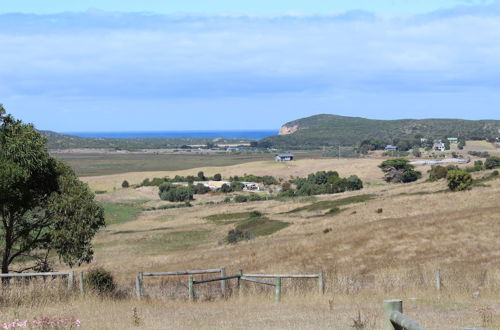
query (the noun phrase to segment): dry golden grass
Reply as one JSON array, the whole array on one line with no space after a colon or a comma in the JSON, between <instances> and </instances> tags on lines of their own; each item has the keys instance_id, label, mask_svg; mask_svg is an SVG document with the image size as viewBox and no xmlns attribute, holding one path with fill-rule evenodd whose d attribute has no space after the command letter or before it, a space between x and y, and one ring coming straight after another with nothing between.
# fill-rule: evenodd
<instances>
[{"instance_id":1,"label":"dry golden grass","mask_svg":"<svg viewBox=\"0 0 500 330\"><path fill-rule=\"evenodd\" d=\"M270 289L249 285L249 293L244 300L234 296L227 300L218 299L218 286L214 284L198 289L203 301L194 304L187 302L186 278L146 279L144 291L150 300L140 301L130 298L119 300L103 300L96 297L55 299L48 303L16 304L5 303L0 313L3 320L11 319L16 313L23 319L42 315L77 316L89 329L132 329L132 309L136 307L144 329L188 328L261 329L281 328L286 329L350 329L358 310L372 322L368 329L380 329L382 320L381 301L388 298L401 298L405 300L405 312L430 329L455 329L467 325L482 325L480 307L493 307L491 330L500 326L500 178L468 191L455 193L447 191L445 182L401 184L397 185L371 185L361 191L325 196L318 196L316 200L332 200L364 194L374 194L374 199L361 203L341 206L342 212L332 216L324 215L324 211L285 213L300 206L309 205L312 201L269 201L235 204L196 205L189 208L143 212L136 220L107 227L95 239L95 263L111 271L125 296L133 297L134 275L139 271L168 271L225 267L231 274L240 269L251 272L316 273L321 269L325 270L327 290L325 297L317 296L316 281L284 281L284 296L282 305L273 304ZM380 160L339 160L300 161L294 164L257 163L206 170L208 176L220 171L225 176L247 173L287 176L300 176L322 169L338 170L341 175L358 174L366 181L381 182ZM243 212L257 210L271 219L291 222L290 226L274 234L231 245L221 243L233 225L221 225L204 219L208 215ZM158 202L155 188L121 189L98 198L108 201L141 200L151 199L153 204ZM434 272L438 267L443 271L443 292L434 291ZM115 184L126 177L113 176L109 178L86 178L91 183ZM138 181L145 177L177 174L172 172L168 174L135 174ZM479 292L479 297L473 298L473 292ZM178 174L193 174L192 170Z\"/></svg>"},{"instance_id":2,"label":"dry golden grass","mask_svg":"<svg viewBox=\"0 0 500 330\"><path fill-rule=\"evenodd\" d=\"M203 171L207 176L212 176L217 173L222 173L224 177L247 174L264 175L271 175L277 177L288 178L292 176L306 176L310 173L322 170L330 170L335 169L342 176L358 175L363 181L370 182L381 182L380 170L376 167L382 160L369 158L365 159L337 159L330 158L326 159L308 159L285 163L279 163L272 161L264 161L254 162L224 167L207 167L178 171L146 172L136 172L112 175L87 177L80 178L90 185L92 189L110 191L121 188L121 183L125 180L132 184L137 184L148 178L181 175L181 176L196 175L199 171Z\"/></svg>"}]
</instances>

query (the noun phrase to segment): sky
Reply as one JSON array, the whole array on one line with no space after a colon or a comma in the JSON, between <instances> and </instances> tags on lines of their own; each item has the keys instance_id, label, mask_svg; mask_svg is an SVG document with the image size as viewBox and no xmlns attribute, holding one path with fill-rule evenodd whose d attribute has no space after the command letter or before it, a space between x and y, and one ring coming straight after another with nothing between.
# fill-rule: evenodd
<instances>
[{"instance_id":1,"label":"sky","mask_svg":"<svg viewBox=\"0 0 500 330\"><path fill-rule=\"evenodd\" d=\"M18 0L0 5L0 103L16 117L35 124L37 128L65 132L276 129L288 121L321 113L381 119L428 118L500 119L500 1L415 0L327 1L312 0L264 1L189 0L179 1L26 1Z\"/></svg>"}]
</instances>

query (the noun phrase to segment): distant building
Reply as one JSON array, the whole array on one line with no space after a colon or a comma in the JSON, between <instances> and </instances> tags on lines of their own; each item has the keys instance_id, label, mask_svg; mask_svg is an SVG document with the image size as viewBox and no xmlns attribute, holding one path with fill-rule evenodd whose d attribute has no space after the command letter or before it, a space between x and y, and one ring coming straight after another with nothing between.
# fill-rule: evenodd
<instances>
[{"instance_id":1,"label":"distant building","mask_svg":"<svg viewBox=\"0 0 500 330\"><path fill-rule=\"evenodd\" d=\"M451 143L458 143L458 138L447 138L447 140Z\"/></svg>"},{"instance_id":2,"label":"distant building","mask_svg":"<svg viewBox=\"0 0 500 330\"><path fill-rule=\"evenodd\" d=\"M229 152L236 151L240 151L240 147L229 147L225 150Z\"/></svg>"},{"instance_id":3,"label":"distant building","mask_svg":"<svg viewBox=\"0 0 500 330\"><path fill-rule=\"evenodd\" d=\"M420 142L423 143L427 142L428 141L427 138L420 138Z\"/></svg>"},{"instance_id":4,"label":"distant building","mask_svg":"<svg viewBox=\"0 0 500 330\"><path fill-rule=\"evenodd\" d=\"M446 149L446 147L444 143L440 141L435 143L434 144L434 150L437 151L445 151Z\"/></svg>"},{"instance_id":5,"label":"distant building","mask_svg":"<svg viewBox=\"0 0 500 330\"><path fill-rule=\"evenodd\" d=\"M292 154L277 154L275 158L276 162L280 162L293 161L294 159L294 155Z\"/></svg>"},{"instance_id":6,"label":"distant building","mask_svg":"<svg viewBox=\"0 0 500 330\"><path fill-rule=\"evenodd\" d=\"M397 151L398 149L398 147L396 146L390 145L386 145L385 150L386 151Z\"/></svg>"},{"instance_id":7,"label":"distant building","mask_svg":"<svg viewBox=\"0 0 500 330\"><path fill-rule=\"evenodd\" d=\"M241 182L244 186L243 190L246 191L259 191L260 189L259 184L254 182Z\"/></svg>"}]
</instances>

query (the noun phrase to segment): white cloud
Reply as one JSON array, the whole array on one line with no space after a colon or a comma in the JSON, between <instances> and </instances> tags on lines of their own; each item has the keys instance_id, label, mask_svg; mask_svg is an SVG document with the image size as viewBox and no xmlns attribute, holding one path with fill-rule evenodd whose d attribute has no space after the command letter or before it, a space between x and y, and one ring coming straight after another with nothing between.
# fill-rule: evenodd
<instances>
[{"instance_id":1,"label":"white cloud","mask_svg":"<svg viewBox=\"0 0 500 330\"><path fill-rule=\"evenodd\" d=\"M338 94L377 93L391 95L395 93L442 93L447 97L472 90L498 94L500 83L500 8L498 4L466 7L416 16L401 16L383 17L364 12L355 12L326 16L227 17L223 16L169 16L138 14L74 13L42 16L28 15L0 15L0 97L13 99L26 96L66 100L74 98L92 100L105 99L108 105L113 100L136 99L179 99L277 97L308 95L333 97Z\"/></svg>"}]
</instances>

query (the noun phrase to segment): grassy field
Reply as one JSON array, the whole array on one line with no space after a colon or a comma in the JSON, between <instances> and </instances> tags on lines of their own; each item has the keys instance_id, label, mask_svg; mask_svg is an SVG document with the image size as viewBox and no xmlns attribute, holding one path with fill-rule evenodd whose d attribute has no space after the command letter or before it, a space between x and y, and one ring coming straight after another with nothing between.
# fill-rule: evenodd
<instances>
[{"instance_id":1,"label":"grassy field","mask_svg":"<svg viewBox=\"0 0 500 330\"><path fill-rule=\"evenodd\" d=\"M500 179L487 181L469 191L455 193L448 191L444 181L429 183L422 180L409 184L383 184L379 159L316 159L284 164L269 162L254 162L226 167L202 168L176 172L136 173L84 178L94 189L111 188L110 192L96 197L106 205L107 214L122 220L112 222L95 237L95 264L112 271L123 299L69 296L47 297L51 294L20 293L4 294L0 301L0 317L4 320L52 315L61 317L76 316L88 329L167 329L190 328L215 329L352 329L359 310L365 329L380 329L382 322L382 299L398 298L405 300L405 313L430 329L455 329L469 325L500 329ZM148 177L200 171L210 175L217 171L226 176L246 173L275 175L280 177L301 176L320 169L336 170L343 176L355 174L372 183L360 191L310 198L276 200L242 203L217 203L224 199L223 195L202 195L187 208L146 211L148 207L161 204L155 187L112 190L113 185L126 179L133 183ZM322 268L326 275L326 293L324 297L317 295L316 281L284 280L283 304L273 304L271 289L249 284L244 298L235 294L227 300L219 298L218 283L199 287L199 302L187 303L186 277L147 279L144 288L145 300L140 301L133 299L135 274L139 271L168 271L225 267L230 275L240 269L254 273L316 273ZM228 231L239 226L260 230L254 239L233 244L225 244ZM443 290L438 294L434 288L434 273L439 267L443 274ZM132 207L138 213L125 219L126 207ZM16 298L24 295L30 303L16 304ZM230 282L230 289L236 291L235 282ZM473 175L479 177L490 172L480 172ZM287 224L278 226L269 220ZM88 270L88 265L75 270Z\"/></svg>"},{"instance_id":2,"label":"grassy field","mask_svg":"<svg viewBox=\"0 0 500 330\"><path fill-rule=\"evenodd\" d=\"M273 153L249 153L243 152L239 154L222 152L199 153L195 152L191 153L150 153L56 153L54 156L64 161L74 169L79 176L94 176L132 172L157 171L176 171L194 168L203 167L225 166L245 163L254 161L271 160L275 157ZM297 152L298 158L306 158L317 157L322 153L312 151L310 152Z\"/></svg>"}]
</instances>

